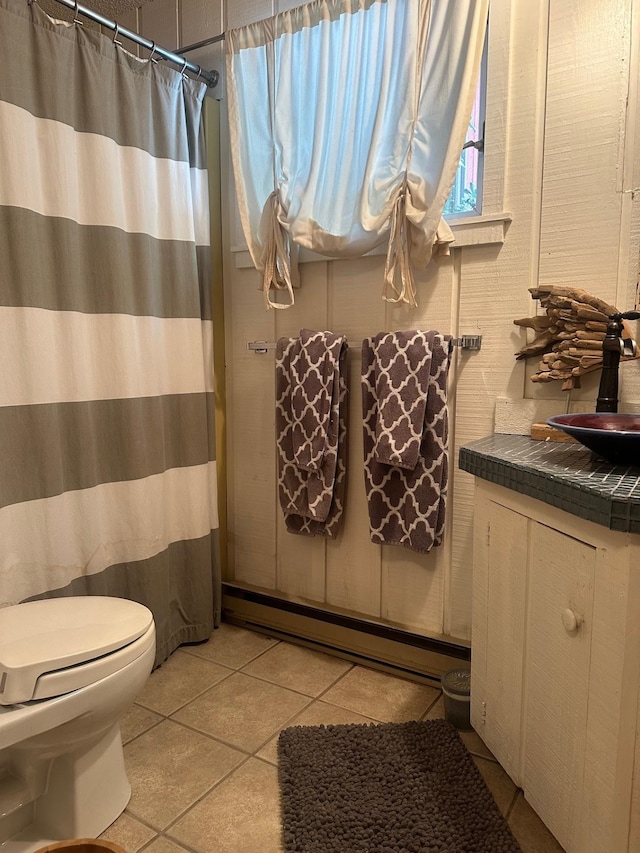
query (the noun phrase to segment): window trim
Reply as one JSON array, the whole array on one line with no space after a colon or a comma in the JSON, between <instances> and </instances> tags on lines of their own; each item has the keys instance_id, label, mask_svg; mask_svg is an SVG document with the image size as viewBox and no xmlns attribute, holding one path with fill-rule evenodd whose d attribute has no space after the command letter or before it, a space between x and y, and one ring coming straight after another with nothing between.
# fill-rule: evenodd
<instances>
[{"instance_id":1,"label":"window trim","mask_svg":"<svg viewBox=\"0 0 640 853\"><path fill-rule=\"evenodd\" d=\"M504 243L509 226L512 220L512 215L506 211L500 213L468 216L446 220L454 233L455 242L451 244L451 250L466 247ZM231 250L234 256L236 268L254 268L253 260L248 250L236 245ZM330 258L302 248L299 250L298 263L304 263L337 260L346 260ZM387 254L387 246L386 241L364 257L383 256Z\"/></svg>"}]
</instances>

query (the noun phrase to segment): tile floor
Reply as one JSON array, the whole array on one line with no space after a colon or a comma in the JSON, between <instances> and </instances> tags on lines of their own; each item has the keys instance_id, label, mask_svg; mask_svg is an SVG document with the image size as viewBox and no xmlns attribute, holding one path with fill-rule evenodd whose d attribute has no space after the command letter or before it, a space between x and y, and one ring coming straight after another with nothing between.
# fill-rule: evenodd
<instances>
[{"instance_id":1,"label":"tile floor","mask_svg":"<svg viewBox=\"0 0 640 853\"><path fill-rule=\"evenodd\" d=\"M125 813L102 835L132 853L257 853L279 853L281 848L276 760L278 732L288 725L406 721L444 716L440 690L408 681L308 649L276 640L224 623L206 644L182 647L152 675L137 702L122 720L123 743L133 793ZM477 735L471 731L461 735L525 853L563 853L561 849Z\"/></svg>"}]
</instances>

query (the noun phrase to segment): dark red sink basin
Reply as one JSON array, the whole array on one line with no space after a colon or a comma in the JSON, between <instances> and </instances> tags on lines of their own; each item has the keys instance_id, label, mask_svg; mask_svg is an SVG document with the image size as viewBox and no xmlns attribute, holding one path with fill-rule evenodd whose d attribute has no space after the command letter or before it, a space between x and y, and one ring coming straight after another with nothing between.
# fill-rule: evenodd
<instances>
[{"instance_id":1,"label":"dark red sink basin","mask_svg":"<svg viewBox=\"0 0 640 853\"><path fill-rule=\"evenodd\" d=\"M554 416L547 421L548 425L562 430L606 460L618 465L633 466L640 466L640 414L596 413L580 413Z\"/></svg>"}]
</instances>

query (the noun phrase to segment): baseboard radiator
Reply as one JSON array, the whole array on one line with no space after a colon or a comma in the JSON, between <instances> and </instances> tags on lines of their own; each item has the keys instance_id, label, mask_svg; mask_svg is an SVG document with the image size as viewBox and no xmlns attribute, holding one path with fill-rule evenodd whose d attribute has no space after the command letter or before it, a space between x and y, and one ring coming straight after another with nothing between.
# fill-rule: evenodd
<instances>
[{"instance_id":1,"label":"baseboard radiator","mask_svg":"<svg viewBox=\"0 0 640 853\"><path fill-rule=\"evenodd\" d=\"M470 661L470 647L452 639L417 634L385 624L287 599L234 584L223 583L223 620L271 636L341 657L363 665L400 675L421 682L432 684L439 681L442 674Z\"/></svg>"}]
</instances>

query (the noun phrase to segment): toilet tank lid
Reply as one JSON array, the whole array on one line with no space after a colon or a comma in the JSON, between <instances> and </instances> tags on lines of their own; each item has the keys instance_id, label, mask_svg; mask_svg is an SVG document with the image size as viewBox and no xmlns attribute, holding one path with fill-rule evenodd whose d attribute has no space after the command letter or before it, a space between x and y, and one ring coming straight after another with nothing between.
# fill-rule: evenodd
<instances>
[{"instance_id":1,"label":"toilet tank lid","mask_svg":"<svg viewBox=\"0 0 640 853\"><path fill-rule=\"evenodd\" d=\"M0 705L21 703L32 699L37 678L45 673L84 663L124 647L144 634L153 622L152 612L141 604L125 599L101 596L82 596L41 600L0 608Z\"/></svg>"}]
</instances>

